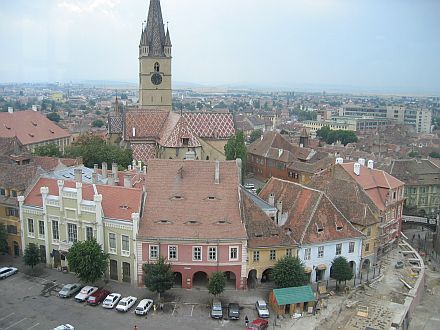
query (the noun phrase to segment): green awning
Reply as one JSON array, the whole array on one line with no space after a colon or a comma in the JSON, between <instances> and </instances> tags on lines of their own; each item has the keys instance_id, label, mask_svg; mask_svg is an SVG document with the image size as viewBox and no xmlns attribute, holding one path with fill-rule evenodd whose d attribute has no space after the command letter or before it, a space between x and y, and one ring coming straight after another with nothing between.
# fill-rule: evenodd
<instances>
[{"instance_id":1,"label":"green awning","mask_svg":"<svg viewBox=\"0 0 440 330\"><path fill-rule=\"evenodd\" d=\"M273 292L278 305L283 305L314 301L316 300L312 289L310 285L305 285L307 286L293 287L277 289L273 289Z\"/></svg>"}]
</instances>

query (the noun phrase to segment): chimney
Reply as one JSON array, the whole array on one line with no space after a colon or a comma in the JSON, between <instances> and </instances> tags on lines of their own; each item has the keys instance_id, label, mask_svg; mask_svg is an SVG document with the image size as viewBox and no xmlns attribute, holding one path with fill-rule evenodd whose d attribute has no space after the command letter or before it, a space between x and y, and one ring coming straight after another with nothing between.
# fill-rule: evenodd
<instances>
[{"instance_id":1,"label":"chimney","mask_svg":"<svg viewBox=\"0 0 440 330\"><path fill-rule=\"evenodd\" d=\"M80 168L75 168L74 171L74 177L76 182L82 182L82 169Z\"/></svg>"},{"instance_id":2,"label":"chimney","mask_svg":"<svg viewBox=\"0 0 440 330\"><path fill-rule=\"evenodd\" d=\"M112 186L116 185L115 184L114 174L111 172L112 173L108 173L108 177L107 184Z\"/></svg>"},{"instance_id":3,"label":"chimney","mask_svg":"<svg viewBox=\"0 0 440 330\"><path fill-rule=\"evenodd\" d=\"M132 169L135 170L136 166L136 160L133 159L132 162Z\"/></svg>"},{"instance_id":4,"label":"chimney","mask_svg":"<svg viewBox=\"0 0 440 330\"><path fill-rule=\"evenodd\" d=\"M361 165L358 163L354 163L354 172L358 177L360 174Z\"/></svg>"},{"instance_id":5,"label":"chimney","mask_svg":"<svg viewBox=\"0 0 440 330\"><path fill-rule=\"evenodd\" d=\"M112 163L112 172L114 177L115 183L118 183L119 182L118 171L118 167L117 163Z\"/></svg>"},{"instance_id":6,"label":"chimney","mask_svg":"<svg viewBox=\"0 0 440 330\"><path fill-rule=\"evenodd\" d=\"M374 161L372 160L368 160L368 167L369 169L373 169L374 167Z\"/></svg>"},{"instance_id":7,"label":"chimney","mask_svg":"<svg viewBox=\"0 0 440 330\"><path fill-rule=\"evenodd\" d=\"M143 174L147 175L145 174L147 174L147 167L145 164L142 168Z\"/></svg>"},{"instance_id":8,"label":"chimney","mask_svg":"<svg viewBox=\"0 0 440 330\"><path fill-rule=\"evenodd\" d=\"M215 163L215 184L219 184L220 175L219 160L216 160Z\"/></svg>"},{"instance_id":9,"label":"chimney","mask_svg":"<svg viewBox=\"0 0 440 330\"><path fill-rule=\"evenodd\" d=\"M32 105L32 110L36 112L38 111L37 106L38 105Z\"/></svg>"},{"instance_id":10,"label":"chimney","mask_svg":"<svg viewBox=\"0 0 440 330\"><path fill-rule=\"evenodd\" d=\"M337 159L336 157L336 164L343 164L343 158L342 157L338 157Z\"/></svg>"},{"instance_id":11,"label":"chimney","mask_svg":"<svg viewBox=\"0 0 440 330\"><path fill-rule=\"evenodd\" d=\"M132 129L132 136L135 137L136 135L136 129L134 126Z\"/></svg>"},{"instance_id":12,"label":"chimney","mask_svg":"<svg viewBox=\"0 0 440 330\"><path fill-rule=\"evenodd\" d=\"M283 149L278 149L278 157L282 157L281 156L283 153Z\"/></svg>"},{"instance_id":13,"label":"chimney","mask_svg":"<svg viewBox=\"0 0 440 330\"><path fill-rule=\"evenodd\" d=\"M105 180L107 177L107 164L108 163L104 162L102 164L102 176Z\"/></svg>"},{"instance_id":14,"label":"chimney","mask_svg":"<svg viewBox=\"0 0 440 330\"><path fill-rule=\"evenodd\" d=\"M130 171L132 170L132 166L130 165L128 165L127 170Z\"/></svg>"},{"instance_id":15,"label":"chimney","mask_svg":"<svg viewBox=\"0 0 440 330\"><path fill-rule=\"evenodd\" d=\"M98 166L98 164L94 164L94 172L92 173L98 173L99 164Z\"/></svg>"},{"instance_id":16,"label":"chimney","mask_svg":"<svg viewBox=\"0 0 440 330\"><path fill-rule=\"evenodd\" d=\"M98 174L99 173L95 172L93 173L92 174L92 183L94 184L98 183Z\"/></svg>"},{"instance_id":17,"label":"chimney","mask_svg":"<svg viewBox=\"0 0 440 330\"><path fill-rule=\"evenodd\" d=\"M275 196L273 192L272 191L269 195L268 199L268 203L272 206L275 206Z\"/></svg>"},{"instance_id":18,"label":"chimney","mask_svg":"<svg viewBox=\"0 0 440 330\"><path fill-rule=\"evenodd\" d=\"M279 200L277 202L277 208L280 214L282 213L282 202L283 201Z\"/></svg>"},{"instance_id":19,"label":"chimney","mask_svg":"<svg viewBox=\"0 0 440 330\"><path fill-rule=\"evenodd\" d=\"M82 191L82 182L76 182L77 198L77 212L79 216L81 213L81 202L83 198Z\"/></svg>"},{"instance_id":20,"label":"chimney","mask_svg":"<svg viewBox=\"0 0 440 330\"><path fill-rule=\"evenodd\" d=\"M13 107L8 107L8 113L11 113L12 115L13 111Z\"/></svg>"},{"instance_id":21,"label":"chimney","mask_svg":"<svg viewBox=\"0 0 440 330\"><path fill-rule=\"evenodd\" d=\"M358 161L359 164L363 166L365 166L365 159L363 158L359 158Z\"/></svg>"},{"instance_id":22,"label":"chimney","mask_svg":"<svg viewBox=\"0 0 440 330\"><path fill-rule=\"evenodd\" d=\"M63 211L63 199L62 194L64 186L64 181L62 180L57 180L58 190L59 201L60 211Z\"/></svg>"},{"instance_id":23,"label":"chimney","mask_svg":"<svg viewBox=\"0 0 440 330\"><path fill-rule=\"evenodd\" d=\"M242 159L240 158L236 158L236 162L238 169L239 183L242 184Z\"/></svg>"},{"instance_id":24,"label":"chimney","mask_svg":"<svg viewBox=\"0 0 440 330\"><path fill-rule=\"evenodd\" d=\"M140 160L138 160L138 171L141 172L142 170L142 161Z\"/></svg>"},{"instance_id":25,"label":"chimney","mask_svg":"<svg viewBox=\"0 0 440 330\"><path fill-rule=\"evenodd\" d=\"M131 173L129 172L124 172L124 187L129 188L133 187L132 186L131 181Z\"/></svg>"}]
</instances>

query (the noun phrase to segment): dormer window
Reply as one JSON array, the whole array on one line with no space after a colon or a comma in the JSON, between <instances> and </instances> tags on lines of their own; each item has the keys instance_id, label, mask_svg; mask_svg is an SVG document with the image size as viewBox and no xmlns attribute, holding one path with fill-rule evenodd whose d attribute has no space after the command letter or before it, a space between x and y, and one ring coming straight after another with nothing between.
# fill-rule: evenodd
<instances>
[{"instance_id":1,"label":"dormer window","mask_svg":"<svg viewBox=\"0 0 440 330\"><path fill-rule=\"evenodd\" d=\"M185 224L192 225L196 225L200 224L200 222L196 220L190 220L186 222L185 223Z\"/></svg>"},{"instance_id":2,"label":"dormer window","mask_svg":"<svg viewBox=\"0 0 440 330\"><path fill-rule=\"evenodd\" d=\"M214 200L217 199L213 196L208 196L208 200Z\"/></svg>"},{"instance_id":3,"label":"dormer window","mask_svg":"<svg viewBox=\"0 0 440 330\"><path fill-rule=\"evenodd\" d=\"M37 123L32 121L33 126L37 126Z\"/></svg>"},{"instance_id":4,"label":"dormer window","mask_svg":"<svg viewBox=\"0 0 440 330\"><path fill-rule=\"evenodd\" d=\"M323 226L320 224L316 224L317 233L319 234L319 233L323 232Z\"/></svg>"},{"instance_id":5,"label":"dormer window","mask_svg":"<svg viewBox=\"0 0 440 330\"><path fill-rule=\"evenodd\" d=\"M189 145L189 138L182 138L182 145L186 147Z\"/></svg>"}]
</instances>

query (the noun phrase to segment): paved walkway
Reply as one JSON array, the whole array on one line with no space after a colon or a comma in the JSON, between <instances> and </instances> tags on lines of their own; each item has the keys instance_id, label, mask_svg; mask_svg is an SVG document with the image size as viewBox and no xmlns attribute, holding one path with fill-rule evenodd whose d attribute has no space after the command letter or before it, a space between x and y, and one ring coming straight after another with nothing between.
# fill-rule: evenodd
<instances>
[{"instance_id":1,"label":"paved walkway","mask_svg":"<svg viewBox=\"0 0 440 330\"><path fill-rule=\"evenodd\" d=\"M64 273L54 269L46 268L42 263L34 268L34 272L32 275L30 267L25 266L21 257L18 258L4 255L0 257L0 265L6 265L18 268L20 272L33 276L43 278L49 281L55 281L59 284L80 282L74 273ZM163 295L164 300L169 303L202 304L209 304L212 297L206 288L196 288L190 289L172 288ZM220 298L226 302L235 302L243 306L251 306L255 304L256 300L262 298L267 300L270 288L260 288L256 289L244 290L227 289L221 294ZM103 286L112 292L117 292L125 296L131 295L139 298L143 298L147 297L156 299L156 294L145 288L135 287L129 284L112 281L105 283L102 281L97 284Z\"/></svg>"}]
</instances>

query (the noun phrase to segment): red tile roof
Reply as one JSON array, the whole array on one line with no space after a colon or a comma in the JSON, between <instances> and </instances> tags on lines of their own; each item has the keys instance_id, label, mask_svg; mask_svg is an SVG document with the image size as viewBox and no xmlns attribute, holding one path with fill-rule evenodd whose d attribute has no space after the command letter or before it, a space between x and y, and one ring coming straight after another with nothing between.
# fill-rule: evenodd
<instances>
[{"instance_id":1,"label":"red tile roof","mask_svg":"<svg viewBox=\"0 0 440 330\"><path fill-rule=\"evenodd\" d=\"M59 158L55 157L39 156L34 156L33 159L35 165L39 166L46 171L52 171L58 168L59 167L66 167L77 166L82 164L82 159L80 158L73 159L71 158Z\"/></svg>"},{"instance_id":2,"label":"red tile roof","mask_svg":"<svg viewBox=\"0 0 440 330\"><path fill-rule=\"evenodd\" d=\"M131 221L131 213L141 213L142 197L142 189L128 188L118 186L96 185L97 193L103 195L102 203L103 215L107 218ZM57 180L53 178L47 178L41 177L36 183L25 197L24 204L35 206L42 207L42 202L40 190L40 187L49 187L49 195L59 196ZM82 191L83 200L93 201L94 189L92 184L84 184L83 182ZM75 188L75 181L69 180L64 180L64 187Z\"/></svg>"},{"instance_id":3,"label":"red tile roof","mask_svg":"<svg viewBox=\"0 0 440 330\"><path fill-rule=\"evenodd\" d=\"M23 145L27 145L47 141L70 137L69 133L51 121L45 116L39 112L30 110L25 111L20 111L11 113L5 112L0 112L0 137L12 137L16 136Z\"/></svg>"},{"instance_id":4,"label":"red tile roof","mask_svg":"<svg viewBox=\"0 0 440 330\"><path fill-rule=\"evenodd\" d=\"M198 113L188 112L183 114L183 116L186 120L190 128L196 136L203 138L223 139L227 139L235 134L235 130L234 126L233 115L229 113Z\"/></svg>"},{"instance_id":5,"label":"red tile roof","mask_svg":"<svg viewBox=\"0 0 440 330\"><path fill-rule=\"evenodd\" d=\"M291 232L292 237L300 244L314 244L337 240L362 237L362 233L355 229L353 226L343 215L323 192L306 187L302 185L272 177L260 192L260 196L267 201L270 193L274 193L276 205L280 200L282 203L282 214L287 213L287 219L282 228ZM342 228L337 231L337 224L342 224Z\"/></svg>"},{"instance_id":6,"label":"red tile roof","mask_svg":"<svg viewBox=\"0 0 440 330\"><path fill-rule=\"evenodd\" d=\"M225 161L219 163L220 175L219 183L215 185L214 178L216 162L212 161L168 160L155 159L147 162L146 196L145 211L140 223L139 235L145 237L163 238L214 239L246 239L245 227L241 220L239 206L239 171L235 161Z\"/></svg>"}]
</instances>

